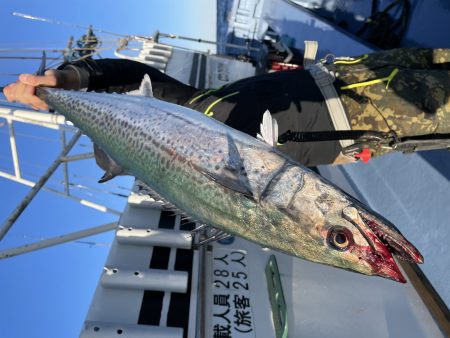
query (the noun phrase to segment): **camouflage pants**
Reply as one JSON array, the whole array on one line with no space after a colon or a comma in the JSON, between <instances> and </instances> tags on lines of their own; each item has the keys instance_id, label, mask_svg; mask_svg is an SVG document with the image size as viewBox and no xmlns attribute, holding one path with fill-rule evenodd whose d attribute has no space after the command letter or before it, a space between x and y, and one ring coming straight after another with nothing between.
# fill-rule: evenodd
<instances>
[{"instance_id":1,"label":"camouflage pants","mask_svg":"<svg viewBox=\"0 0 450 338\"><path fill-rule=\"evenodd\" d=\"M450 49L395 49L387 51L383 51L353 58L355 60L337 60L333 63L338 75L337 87L340 92L342 102L348 113L352 129L384 131L393 131L400 137L441 133L446 134L450 132ZM374 149L374 155L380 155L387 152L381 149Z\"/></svg>"}]
</instances>

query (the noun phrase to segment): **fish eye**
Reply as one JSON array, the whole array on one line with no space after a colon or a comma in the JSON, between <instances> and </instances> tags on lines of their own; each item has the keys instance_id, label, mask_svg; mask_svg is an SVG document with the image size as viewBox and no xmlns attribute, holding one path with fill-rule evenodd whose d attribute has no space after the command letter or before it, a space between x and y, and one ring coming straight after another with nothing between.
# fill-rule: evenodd
<instances>
[{"instance_id":1,"label":"fish eye","mask_svg":"<svg viewBox=\"0 0 450 338\"><path fill-rule=\"evenodd\" d=\"M348 249L353 243L353 237L351 233L351 232L344 228L340 227L333 227L329 230L328 237L328 242L330 246L337 250L344 251Z\"/></svg>"}]
</instances>

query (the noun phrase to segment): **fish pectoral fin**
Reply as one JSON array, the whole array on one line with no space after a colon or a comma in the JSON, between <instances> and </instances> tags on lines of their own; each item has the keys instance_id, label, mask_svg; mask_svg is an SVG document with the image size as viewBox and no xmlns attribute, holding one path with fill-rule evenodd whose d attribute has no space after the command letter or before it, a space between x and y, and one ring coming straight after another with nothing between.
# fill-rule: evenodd
<instances>
[{"instance_id":1,"label":"fish pectoral fin","mask_svg":"<svg viewBox=\"0 0 450 338\"><path fill-rule=\"evenodd\" d=\"M105 171L105 175L102 178L100 184L115 177L119 175L124 175L125 173L124 169L101 148L96 144L94 142L94 154L96 162L99 167ZM106 181L102 179L107 178Z\"/></svg>"},{"instance_id":2,"label":"fish pectoral fin","mask_svg":"<svg viewBox=\"0 0 450 338\"><path fill-rule=\"evenodd\" d=\"M115 175L110 172L105 172L105 173L100 179L98 182L99 183L104 183L114 178L115 177L117 176Z\"/></svg>"},{"instance_id":3,"label":"fish pectoral fin","mask_svg":"<svg viewBox=\"0 0 450 338\"><path fill-rule=\"evenodd\" d=\"M237 174L235 170L225 168L217 173L208 172L204 171L202 173L224 187L242 194L247 197L255 200L255 197L249 185L245 184L241 178L239 174Z\"/></svg>"},{"instance_id":4,"label":"fish pectoral fin","mask_svg":"<svg viewBox=\"0 0 450 338\"><path fill-rule=\"evenodd\" d=\"M108 166L111 160L111 159L98 145L94 143L93 146L94 154L96 162L97 165L104 170L108 170Z\"/></svg>"},{"instance_id":5,"label":"fish pectoral fin","mask_svg":"<svg viewBox=\"0 0 450 338\"><path fill-rule=\"evenodd\" d=\"M277 145L278 137L278 126L277 121L273 118L272 117L269 111L270 110L266 110L263 116L263 119L261 124L260 125L260 134L257 134L257 138L260 140L265 142L274 147L278 146Z\"/></svg>"}]
</instances>

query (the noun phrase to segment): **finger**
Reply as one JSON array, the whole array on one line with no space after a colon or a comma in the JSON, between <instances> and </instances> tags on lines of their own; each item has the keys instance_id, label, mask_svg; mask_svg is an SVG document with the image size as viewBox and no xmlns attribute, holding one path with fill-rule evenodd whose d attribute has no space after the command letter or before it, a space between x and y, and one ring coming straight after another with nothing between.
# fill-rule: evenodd
<instances>
[{"instance_id":1,"label":"finger","mask_svg":"<svg viewBox=\"0 0 450 338\"><path fill-rule=\"evenodd\" d=\"M48 72L43 76L38 76L30 74L22 74L19 76L19 80L25 84L27 84L34 87L41 85L53 87L57 85L57 79L53 72Z\"/></svg>"},{"instance_id":2,"label":"finger","mask_svg":"<svg viewBox=\"0 0 450 338\"><path fill-rule=\"evenodd\" d=\"M19 102L30 106L34 108L35 109L48 109L48 107L46 103L38 97L34 95L34 91L32 94L25 94L18 96L17 97L17 102ZM26 86L30 88L34 89L34 87Z\"/></svg>"},{"instance_id":3,"label":"finger","mask_svg":"<svg viewBox=\"0 0 450 338\"><path fill-rule=\"evenodd\" d=\"M6 98L9 102L16 102L17 100L17 93L19 85L17 81L16 83L12 83L8 85L4 88L3 92Z\"/></svg>"},{"instance_id":4,"label":"finger","mask_svg":"<svg viewBox=\"0 0 450 338\"><path fill-rule=\"evenodd\" d=\"M5 86L3 90L3 93L8 101L13 102L14 98L13 91L14 91L13 86L15 84L10 84L6 86Z\"/></svg>"},{"instance_id":5,"label":"finger","mask_svg":"<svg viewBox=\"0 0 450 338\"><path fill-rule=\"evenodd\" d=\"M33 96L29 98L29 100L28 104L30 105L35 109L49 110L48 109L48 107L46 103L37 97L35 96Z\"/></svg>"},{"instance_id":6,"label":"finger","mask_svg":"<svg viewBox=\"0 0 450 338\"><path fill-rule=\"evenodd\" d=\"M9 85L4 88L4 94L8 101L12 102L16 102L31 106L35 109L48 109L47 105L39 98L35 94L35 87L28 85L19 81Z\"/></svg>"},{"instance_id":7,"label":"finger","mask_svg":"<svg viewBox=\"0 0 450 338\"><path fill-rule=\"evenodd\" d=\"M20 82L16 82L15 86L14 99L15 101L27 104L29 104L30 100L30 98L34 96L35 91L35 87L25 84L19 81Z\"/></svg>"}]
</instances>

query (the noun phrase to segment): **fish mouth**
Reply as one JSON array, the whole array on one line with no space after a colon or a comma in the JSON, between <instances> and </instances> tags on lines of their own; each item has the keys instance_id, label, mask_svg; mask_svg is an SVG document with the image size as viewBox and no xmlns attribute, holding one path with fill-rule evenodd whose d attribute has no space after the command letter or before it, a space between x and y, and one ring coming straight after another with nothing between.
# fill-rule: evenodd
<instances>
[{"instance_id":1,"label":"fish mouth","mask_svg":"<svg viewBox=\"0 0 450 338\"><path fill-rule=\"evenodd\" d=\"M406 283L406 280L402 274L393 256L415 263L423 263L423 257L415 247L408 241L403 236L394 225L380 215L373 213L369 213L363 209L352 207L346 207L343 212L345 217L355 225L369 244L369 246L354 246L353 251L362 260L368 263L376 275L394 280L401 283Z\"/></svg>"},{"instance_id":2,"label":"fish mouth","mask_svg":"<svg viewBox=\"0 0 450 338\"><path fill-rule=\"evenodd\" d=\"M413 263L422 264L424 261L423 257L415 246L410 243L398 230L392 223L380 216L376 218L364 211L358 211L361 217L365 223L385 246L387 246L394 255L399 258Z\"/></svg>"}]
</instances>

